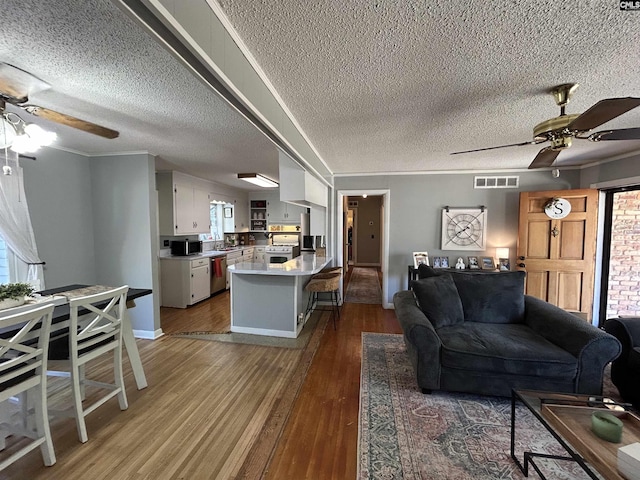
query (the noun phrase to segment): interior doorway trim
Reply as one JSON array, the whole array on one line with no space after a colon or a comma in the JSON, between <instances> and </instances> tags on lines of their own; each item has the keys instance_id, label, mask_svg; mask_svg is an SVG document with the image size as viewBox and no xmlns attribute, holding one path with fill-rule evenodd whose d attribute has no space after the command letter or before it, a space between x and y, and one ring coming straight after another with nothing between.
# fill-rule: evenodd
<instances>
[{"instance_id":1,"label":"interior doorway trim","mask_svg":"<svg viewBox=\"0 0 640 480\"><path fill-rule=\"evenodd\" d=\"M344 257L344 227L343 222L345 212L344 207L345 197L354 196L361 196L365 194L372 196L382 196L383 223L381 231L383 232L383 239L381 260L382 280L382 304L385 309L389 309L393 308L393 304L388 301L388 272L389 244L390 206L390 189L362 189L358 190L337 190L337 204L336 227L337 239L336 244L337 248L336 255L341 264Z\"/></svg>"}]
</instances>

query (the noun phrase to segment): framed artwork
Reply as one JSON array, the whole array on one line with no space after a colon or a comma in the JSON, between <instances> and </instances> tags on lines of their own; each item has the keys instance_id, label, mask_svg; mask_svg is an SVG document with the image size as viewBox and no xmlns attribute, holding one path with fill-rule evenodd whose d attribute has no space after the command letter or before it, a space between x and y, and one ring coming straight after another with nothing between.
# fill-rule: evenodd
<instances>
[{"instance_id":1,"label":"framed artwork","mask_svg":"<svg viewBox=\"0 0 640 480\"><path fill-rule=\"evenodd\" d=\"M232 207L224 207L224 218L232 218Z\"/></svg>"},{"instance_id":2,"label":"framed artwork","mask_svg":"<svg viewBox=\"0 0 640 480\"><path fill-rule=\"evenodd\" d=\"M429 260L428 253L425 251L421 252L413 252L413 260L414 268L416 269L422 264L429 266Z\"/></svg>"},{"instance_id":3,"label":"framed artwork","mask_svg":"<svg viewBox=\"0 0 640 480\"><path fill-rule=\"evenodd\" d=\"M487 209L483 207L472 209L454 208L446 207L442 209L442 233L441 246L442 250L463 250L484 251L486 248L486 234L487 226L486 221Z\"/></svg>"},{"instance_id":4,"label":"framed artwork","mask_svg":"<svg viewBox=\"0 0 640 480\"><path fill-rule=\"evenodd\" d=\"M508 258L500 258L499 261L499 270L502 271L509 271L510 269L510 262Z\"/></svg>"},{"instance_id":5,"label":"framed artwork","mask_svg":"<svg viewBox=\"0 0 640 480\"><path fill-rule=\"evenodd\" d=\"M469 256L467 257L468 261L468 268L471 269L480 269L480 264L479 266L478 258L475 256Z\"/></svg>"},{"instance_id":6,"label":"framed artwork","mask_svg":"<svg viewBox=\"0 0 640 480\"><path fill-rule=\"evenodd\" d=\"M482 269L489 270L495 270L495 266L493 257L481 257L481 265Z\"/></svg>"}]
</instances>

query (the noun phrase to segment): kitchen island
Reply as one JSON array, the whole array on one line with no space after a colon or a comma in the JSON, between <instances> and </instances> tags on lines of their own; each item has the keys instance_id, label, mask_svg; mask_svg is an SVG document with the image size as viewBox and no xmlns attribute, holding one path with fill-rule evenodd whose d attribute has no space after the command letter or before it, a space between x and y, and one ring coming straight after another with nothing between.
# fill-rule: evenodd
<instances>
[{"instance_id":1,"label":"kitchen island","mask_svg":"<svg viewBox=\"0 0 640 480\"><path fill-rule=\"evenodd\" d=\"M305 314L309 293L303 289L311 277L331 262L332 257L317 256L312 253L305 253L282 264L270 264L247 262L239 263L228 267L231 277L231 332L292 338L297 338L308 318Z\"/></svg>"}]
</instances>

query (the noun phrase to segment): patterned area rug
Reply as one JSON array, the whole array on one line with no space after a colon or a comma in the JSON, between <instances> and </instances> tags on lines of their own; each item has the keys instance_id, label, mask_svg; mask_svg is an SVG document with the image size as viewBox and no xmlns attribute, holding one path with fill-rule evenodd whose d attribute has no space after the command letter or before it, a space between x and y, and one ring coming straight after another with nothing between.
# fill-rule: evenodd
<instances>
[{"instance_id":1,"label":"patterned area rug","mask_svg":"<svg viewBox=\"0 0 640 480\"><path fill-rule=\"evenodd\" d=\"M412 367L408 359L401 335L363 333L360 408L358 479L470 479L521 479L525 478L510 457L510 425L511 403L509 398L438 392L428 395L422 394L417 385ZM563 450L525 407L520 405L517 412L516 451L521 461L524 449L555 454L564 454ZM575 462L547 460L538 462L547 478L574 480L587 477ZM529 478L539 478L531 469Z\"/></svg>"},{"instance_id":2,"label":"patterned area rug","mask_svg":"<svg viewBox=\"0 0 640 480\"><path fill-rule=\"evenodd\" d=\"M345 302L350 303L377 304L382 304L382 294L378 276L377 268L358 267L354 267L345 294Z\"/></svg>"}]
</instances>

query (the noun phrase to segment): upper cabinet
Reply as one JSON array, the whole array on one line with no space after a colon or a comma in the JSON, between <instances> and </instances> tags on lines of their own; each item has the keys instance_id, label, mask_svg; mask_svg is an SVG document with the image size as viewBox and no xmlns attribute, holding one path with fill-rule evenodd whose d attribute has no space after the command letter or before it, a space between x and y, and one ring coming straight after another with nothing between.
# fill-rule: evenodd
<instances>
[{"instance_id":1,"label":"upper cabinet","mask_svg":"<svg viewBox=\"0 0 640 480\"><path fill-rule=\"evenodd\" d=\"M285 154L280 151L279 157L280 191L279 198L283 201L307 207L315 206L322 207L327 207L328 201L328 190L326 185L298 165Z\"/></svg>"},{"instance_id":2,"label":"upper cabinet","mask_svg":"<svg viewBox=\"0 0 640 480\"><path fill-rule=\"evenodd\" d=\"M210 218L209 207L210 203L209 192L201 188L191 177L174 172L159 172L156 177L159 207L159 227L160 235L170 236L209 233L210 229Z\"/></svg>"},{"instance_id":3,"label":"upper cabinet","mask_svg":"<svg viewBox=\"0 0 640 480\"><path fill-rule=\"evenodd\" d=\"M268 219L270 224L285 223L292 223L299 224L301 220L300 214L305 213L307 208L283 202L278 199L273 199L268 202Z\"/></svg>"}]
</instances>

